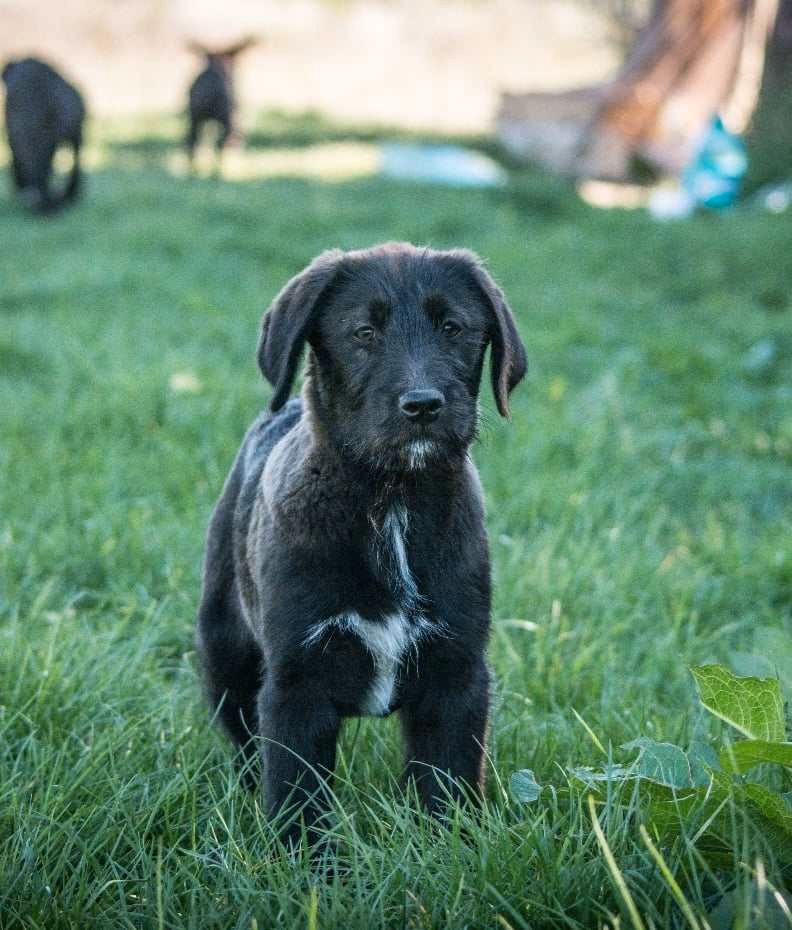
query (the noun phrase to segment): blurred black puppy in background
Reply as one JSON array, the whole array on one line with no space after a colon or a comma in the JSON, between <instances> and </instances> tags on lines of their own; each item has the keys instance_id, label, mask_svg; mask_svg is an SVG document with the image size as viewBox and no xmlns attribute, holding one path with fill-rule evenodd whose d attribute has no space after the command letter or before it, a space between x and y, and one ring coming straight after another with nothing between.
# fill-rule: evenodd
<instances>
[{"instance_id":1,"label":"blurred black puppy in background","mask_svg":"<svg viewBox=\"0 0 792 930\"><path fill-rule=\"evenodd\" d=\"M224 49L211 50L196 42L190 43L189 48L205 58L205 66L190 86L188 112L189 125L186 145L191 164L196 146L206 123L213 122L217 124L218 132L215 143L219 155L234 131L234 114L235 106L233 76L237 56L256 42L255 38L250 37Z\"/></svg>"},{"instance_id":2,"label":"blurred black puppy in background","mask_svg":"<svg viewBox=\"0 0 792 930\"><path fill-rule=\"evenodd\" d=\"M52 212L77 198L81 188L80 155L85 109L81 94L49 65L32 57L6 64L1 74L6 86L5 118L11 156L11 168L13 184L29 208L41 213ZM50 190L53 161L57 149L62 143L70 146L73 153L73 165L64 189L59 193Z\"/></svg>"},{"instance_id":3,"label":"blurred black puppy in background","mask_svg":"<svg viewBox=\"0 0 792 930\"><path fill-rule=\"evenodd\" d=\"M396 243L357 252L327 251L284 287L264 318L258 356L260 368L275 389L269 408L249 429L213 515L208 537L197 637L212 707L237 746L252 760L258 735L264 763L266 803L272 815L281 810L296 787L310 834L322 810L322 785L334 768L337 735L344 717L400 713L406 747L407 773L429 811L438 811L446 797L482 792L489 703L489 675L485 655L490 623L490 567L480 481L467 452L477 432L479 387L486 349L490 348L491 383L499 413L508 414L508 395L525 375L526 354L503 294L475 256L468 251L437 251ZM306 343L310 356L302 398L286 402ZM296 840L301 828L292 821L285 836Z\"/></svg>"}]
</instances>

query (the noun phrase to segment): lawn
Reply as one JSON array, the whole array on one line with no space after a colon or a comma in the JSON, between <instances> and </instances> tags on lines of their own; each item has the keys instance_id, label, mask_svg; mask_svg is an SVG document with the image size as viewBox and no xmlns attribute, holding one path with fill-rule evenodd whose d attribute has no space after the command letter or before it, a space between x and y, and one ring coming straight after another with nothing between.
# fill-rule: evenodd
<instances>
[{"instance_id":1,"label":"lawn","mask_svg":"<svg viewBox=\"0 0 792 930\"><path fill-rule=\"evenodd\" d=\"M143 126L99 133L86 198L76 209L45 222L25 215L3 193L0 211L0 927L15 928L444 928L637 927L618 884L625 884L645 927L693 926L720 905L760 911L775 889L790 884L790 861L735 798L728 805L733 840L711 857L694 816L672 839L652 833L690 911L687 915L641 835L645 802L624 784L599 791L597 813L617 870L612 872L593 829L587 796L569 775L570 767L629 761L636 753L619 747L641 735L683 745L721 732L699 708L688 666L714 661L739 671L779 672L789 688L792 651L792 213L775 216L746 209L661 226L641 212L595 212L551 177L518 171L503 191L463 191L363 177L331 182L316 178L184 179L167 171L168 128L159 136ZM278 844L257 800L236 783L229 747L210 723L198 682L193 636L205 526L245 428L268 397L253 358L260 316L281 285L323 248L359 248L386 239L472 248L485 257L516 312L531 362L530 378L513 396L511 423L500 422L486 396L476 457L486 492L495 584L491 659L496 675L487 805L478 818L456 809L443 826L425 819L398 792L400 749L397 719L349 724L342 737L334 813L323 863L290 857ZM269 148L344 136L326 124L304 120L255 139ZM509 777L527 767L546 788L532 805L514 799ZM760 773L770 787L792 791L789 770Z\"/></svg>"}]
</instances>

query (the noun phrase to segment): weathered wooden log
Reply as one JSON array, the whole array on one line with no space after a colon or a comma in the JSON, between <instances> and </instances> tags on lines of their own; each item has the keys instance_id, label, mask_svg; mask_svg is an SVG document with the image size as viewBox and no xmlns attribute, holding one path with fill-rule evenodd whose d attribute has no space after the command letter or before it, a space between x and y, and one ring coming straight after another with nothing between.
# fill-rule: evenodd
<instances>
[{"instance_id":1,"label":"weathered wooden log","mask_svg":"<svg viewBox=\"0 0 792 930\"><path fill-rule=\"evenodd\" d=\"M743 131L756 105L767 40L775 19L778 0L655 0L652 14L615 79L610 84L558 94L503 95L498 117L498 133L505 146L515 154L569 175L617 180L628 179L637 159L661 173L678 173L691 157L706 126L717 111L732 130Z\"/></svg>"}]
</instances>

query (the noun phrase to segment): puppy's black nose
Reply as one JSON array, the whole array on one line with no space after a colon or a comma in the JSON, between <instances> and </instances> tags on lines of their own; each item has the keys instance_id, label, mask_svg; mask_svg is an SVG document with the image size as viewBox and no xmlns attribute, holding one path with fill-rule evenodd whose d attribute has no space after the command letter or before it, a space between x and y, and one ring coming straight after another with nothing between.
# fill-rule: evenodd
<instances>
[{"instance_id":1,"label":"puppy's black nose","mask_svg":"<svg viewBox=\"0 0 792 930\"><path fill-rule=\"evenodd\" d=\"M438 415L440 410L445 404L445 396L437 390L427 389L409 391L399 397L399 406L403 415L417 422L428 422L435 419Z\"/></svg>"}]
</instances>

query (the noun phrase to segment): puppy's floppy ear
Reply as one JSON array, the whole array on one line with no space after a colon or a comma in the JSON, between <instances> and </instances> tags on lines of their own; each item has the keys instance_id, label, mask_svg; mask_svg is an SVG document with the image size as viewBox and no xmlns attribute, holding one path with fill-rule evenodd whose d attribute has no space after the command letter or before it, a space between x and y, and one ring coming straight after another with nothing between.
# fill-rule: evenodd
<instances>
[{"instance_id":1,"label":"puppy's floppy ear","mask_svg":"<svg viewBox=\"0 0 792 930\"><path fill-rule=\"evenodd\" d=\"M191 52L202 57L207 57L211 54L209 48L196 40L188 39L185 43L185 47Z\"/></svg>"},{"instance_id":2,"label":"puppy's floppy ear","mask_svg":"<svg viewBox=\"0 0 792 930\"><path fill-rule=\"evenodd\" d=\"M259 43L260 39L254 35L248 35L239 41L223 49L220 53L225 56L234 57L251 47Z\"/></svg>"},{"instance_id":3,"label":"puppy's floppy ear","mask_svg":"<svg viewBox=\"0 0 792 930\"><path fill-rule=\"evenodd\" d=\"M323 252L305 269L289 281L272 302L263 319L257 357L259 366L265 378L273 385L274 392L268 408L274 412L281 408L288 398L305 342L323 298L329 290L339 270L344 253L337 249Z\"/></svg>"},{"instance_id":4,"label":"puppy's floppy ear","mask_svg":"<svg viewBox=\"0 0 792 930\"><path fill-rule=\"evenodd\" d=\"M490 363L492 388L498 410L502 417L509 417L508 396L524 377L527 369L527 358L525 349L517 329L512 312L502 292L475 253L465 250L455 250L452 254L463 263L489 311L491 323L490 333L491 349Z\"/></svg>"}]
</instances>

